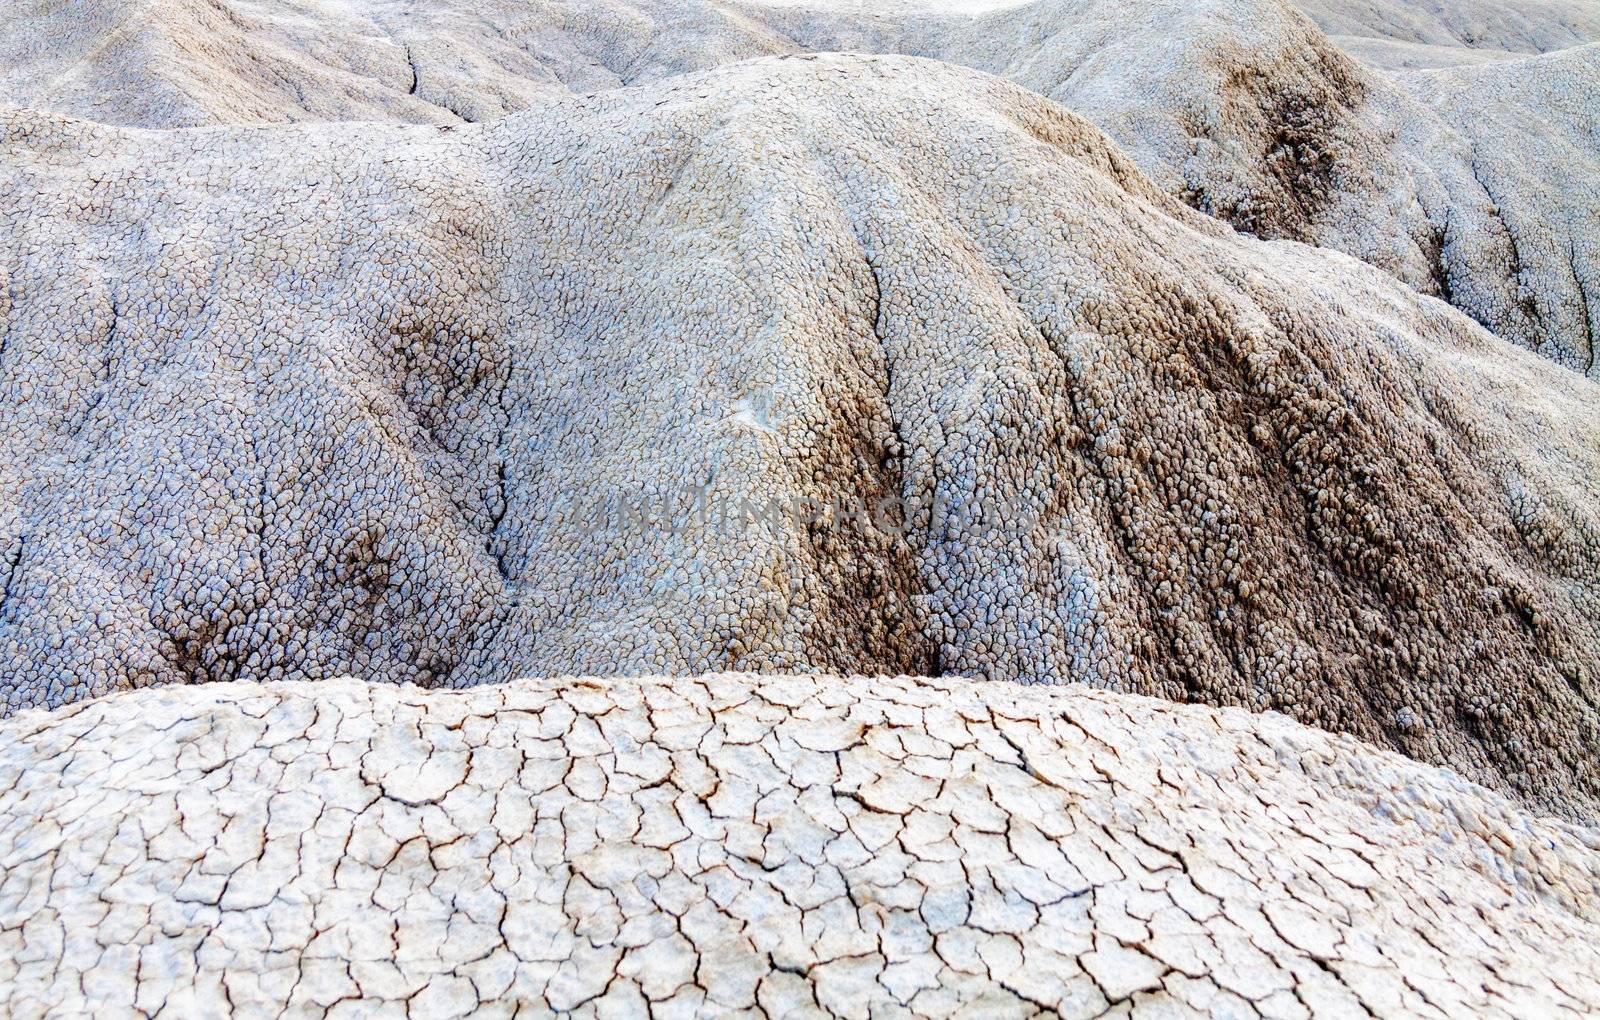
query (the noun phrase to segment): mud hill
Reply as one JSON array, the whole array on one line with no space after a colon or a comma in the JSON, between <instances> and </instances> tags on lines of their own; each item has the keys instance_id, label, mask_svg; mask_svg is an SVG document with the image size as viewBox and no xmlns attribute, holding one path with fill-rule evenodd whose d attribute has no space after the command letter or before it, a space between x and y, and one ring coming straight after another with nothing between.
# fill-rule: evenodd
<instances>
[{"instance_id":1,"label":"mud hill","mask_svg":"<svg viewBox=\"0 0 1600 1020\"><path fill-rule=\"evenodd\" d=\"M89 0L43 5L10 1L24 30L0 45L0 99L112 123L153 127L338 119L452 123L496 119L554 93L587 92L670 77L754 57L825 49L928 56L1004 75L1091 118L1170 194L1261 237L1294 239L1350 253L1458 306L1497 334L1584 374L1595 375L1600 315L1600 212L1591 185L1600 169L1596 89L1600 4L1464 4L1312 2L1306 11L1388 72L1355 59L1285 0L1212 0L1129 4L1114 0L1040 0L1024 4L727 3L722 0L626 0L619 2L344 4L227 3L210 0ZM1475 62L1508 57L1493 73L1451 73L1419 80L1406 67Z\"/></svg>"},{"instance_id":2,"label":"mud hill","mask_svg":"<svg viewBox=\"0 0 1600 1020\"><path fill-rule=\"evenodd\" d=\"M0 639L8 705L51 705L154 682L357 676L446 687L552 674L814 669L1083 682L1177 699L1270 708L1383 743L1556 807L1594 802L1600 411L1593 384L1491 337L1462 316L1341 255L1247 239L1167 198L1086 122L1000 80L929 60L835 56L759 60L645 88L558 100L491 125L132 132L25 113L9 120L1 218L11 273L3 339L7 590ZM789 513L801 501L837 512Z\"/></svg>"}]
</instances>

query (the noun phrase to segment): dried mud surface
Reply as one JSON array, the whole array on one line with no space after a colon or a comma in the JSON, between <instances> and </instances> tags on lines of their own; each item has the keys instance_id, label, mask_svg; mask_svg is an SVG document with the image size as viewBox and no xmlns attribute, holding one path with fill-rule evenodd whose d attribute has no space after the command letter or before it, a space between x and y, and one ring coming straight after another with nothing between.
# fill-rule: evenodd
<instances>
[{"instance_id":1,"label":"dried mud surface","mask_svg":"<svg viewBox=\"0 0 1600 1020\"><path fill-rule=\"evenodd\" d=\"M0 989L15 1016L77 1012L198 1015L225 1005L243 1015L916 1016L1584 1016L1600 1008L1596 835L1534 818L1449 774L1269 715L1173 705L1125 695L943 680L722 675L691 678L529 680L457 693L390 688L346 678L313 686L237 684L136 692L0 724Z\"/></svg>"}]
</instances>

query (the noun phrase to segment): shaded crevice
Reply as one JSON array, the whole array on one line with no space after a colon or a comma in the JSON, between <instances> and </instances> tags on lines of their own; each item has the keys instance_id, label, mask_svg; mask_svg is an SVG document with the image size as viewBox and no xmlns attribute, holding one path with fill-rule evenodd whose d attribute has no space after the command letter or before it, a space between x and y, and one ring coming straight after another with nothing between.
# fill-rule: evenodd
<instances>
[{"instance_id":1,"label":"shaded crevice","mask_svg":"<svg viewBox=\"0 0 1600 1020\"><path fill-rule=\"evenodd\" d=\"M1569 229L1568 234L1568 262L1578 300L1580 320L1583 329L1587 353L1587 358L1583 374L1592 377L1597 363L1598 350L1589 300L1583 279L1578 270L1576 244Z\"/></svg>"},{"instance_id":2,"label":"shaded crevice","mask_svg":"<svg viewBox=\"0 0 1600 1020\"><path fill-rule=\"evenodd\" d=\"M499 420L494 446L495 466L495 503L489 514L489 525L485 538L485 549L494 561L503 583L512 596L512 605L516 604L514 589L517 582L507 561L508 548L499 531L509 510L509 464L511 456L508 446L511 433L512 410L509 404L512 380L516 373L515 359L508 350L505 373L494 396L494 407L498 410Z\"/></svg>"},{"instance_id":3,"label":"shaded crevice","mask_svg":"<svg viewBox=\"0 0 1600 1020\"><path fill-rule=\"evenodd\" d=\"M1478 160L1475 153L1470 165L1472 175L1490 202L1492 219L1498 223L1507 240L1511 260L1508 276L1515 289L1514 302L1527 321L1529 329L1533 329L1539 321L1537 302L1527 286L1524 277L1524 264L1516 232L1505 218L1503 208L1498 198L1483 177Z\"/></svg>"},{"instance_id":4,"label":"shaded crevice","mask_svg":"<svg viewBox=\"0 0 1600 1020\"><path fill-rule=\"evenodd\" d=\"M872 334L882 358L884 414L897 447L888 456L880 459L878 465L886 475L883 486L898 500L900 519L894 522L903 537L898 542L901 551L911 562L890 564L890 569L899 575L908 600L912 627L921 638L922 649L914 651L909 661L899 658L913 669L938 677L943 671L943 640L929 633L932 618L927 603L932 596L916 560L918 553L909 540L911 536L905 463L911 449L893 399L896 387L895 359L887 344L887 310L884 284L880 270L858 229L856 238L864 256L869 287L867 313L870 318Z\"/></svg>"},{"instance_id":5,"label":"shaded crevice","mask_svg":"<svg viewBox=\"0 0 1600 1020\"><path fill-rule=\"evenodd\" d=\"M1451 208L1445 208L1443 225L1432 225L1432 250L1429 266L1435 291L1439 298L1452 306L1464 311L1457 302L1449 268L1446 262L1451 244L1450 240L1453 226Z\"/></svg>"},{"instance_id":6,"label":"shaded crevice","mask_svg":"<svg viewBox=\"0 0 1600 1020\"><path fill-rule=\"evenodd\" d=\"M267 475L268 465L261 457L258 438L252 431L249 438L252 460L257 480L256 491L259 518L255 530L255 536L257 544L257 559L263 582L270 585L271 579L268 571L267 554L267 530L270 502L270 495Z\"/></svg>"},{"instance_id":7,"label":"shaded crevice","mask_svg":"<svg viewBox=\"0 0 1600 1020\"><path fill-rule=\"evenodd\" d=\"M105 398L112 378L116 353L115 348L123 317L120 301L113 286L109 295L110 319L105 338L101 374L89 399L80 421L70 437L74 440L80 438L91 422L96 411Z\"/></svg>"},{"instance_id":8,"label":"shaded crevice","mask_svg":"<svg viewBox=\"0 0 1600 1020\"><path fill-rule=\"evenodd\" d=\"M17 578L24 553L28 535L19 535L14 553L9 557L3 589L0 589L0 620L4 619L6 609L13 593L13 586Z\"/></svg>"}]
</instances>

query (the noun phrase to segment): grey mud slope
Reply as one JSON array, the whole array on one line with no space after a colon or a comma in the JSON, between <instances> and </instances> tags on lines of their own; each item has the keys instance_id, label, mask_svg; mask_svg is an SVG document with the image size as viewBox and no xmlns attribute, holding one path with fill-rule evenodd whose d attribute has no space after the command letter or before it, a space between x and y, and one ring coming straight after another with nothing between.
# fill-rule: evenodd
<instances>
[{"instance_id":1,"label":"grey mud slope","mask_svg":"<svg viewBox=\"0 0 1600 1020\"><path fill-rule=\"evenodd\" d=\"M52 706L151 683L332 678L459 686L553 673L693 674L722 669L950 674L1039 682L1071 679L1171 698L1277 710L1401 750L1560 811L1591 812L1600 788L1596 648L1600 641L1600 402L1594 385L1494 338L1457 313L1342 255L1245 239L1168 198L1086 122L1010 84L935 61L831 56L751 62L642 89L555 100L492 125L127 132L28 112L8 115L0 171L0 236L9 278L0 295L0 568L0 671L6 708ZM866 512L819 521L780 512L732 529L687 512L698 494L721 513L809 501Z\"/></svg>"},{"instance_id":2,"label":"grey mud slope","mask_svg":"<svg viewBox=\"0 0 1600 1020\"><path fill-rule=\"evenodd\" d=\"M527 681L457 693L394 689L346 678L316 686L245 684L137 692L0 724L0 1009L199 1014L222 1002L247 1015L580 1015L924 1016L1577 1017L1600 1011L1600 836L1533 817L1457 777L1282 719L1074 689L1049 691L948 680L717 675L697 678Z\"/></svg>"},{"instance_id":3,"label":"grey mud slope","mask_svg":"<svg viewBox=\"0 0 1600 1020\"><path fill-rule=\"evenodd\" d=\"M313 4L227 0L0 0L0 17L21 28L0 39L0 94L10 102L115 123L153 127L319 120L375 120L454 124L492 120L560 95L656 81L754 57L842 49L934 57L1007 77L1092 119L1173 195L1256 236L1296 240L1347 252L1457 306L1501 337L1594 377L1600 289L1600 151L1596 147L1600 7L1591 0L1436 3L1352 0L1202 0L1190 3L1048 0L1020 4L727 2L723 0L635 0L599 5L586 0ZM1445 82L1416 78L1412 66L1445 67Z\"/></svg>"}]
</instances>

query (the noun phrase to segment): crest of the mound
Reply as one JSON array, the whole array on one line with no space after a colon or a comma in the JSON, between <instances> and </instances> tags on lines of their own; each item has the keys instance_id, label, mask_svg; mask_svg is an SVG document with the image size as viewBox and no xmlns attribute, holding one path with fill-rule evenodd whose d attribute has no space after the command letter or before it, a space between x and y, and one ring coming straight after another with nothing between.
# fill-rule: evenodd
<instances>
[{"instance_id":1,"label":"crest of the mound","mask_svg":"<svg viewBox=\"0 0 1600 1020\"><path fill-rule=\"evenodd\" d=\"M531 680L455 693L396 689L341 677L316 686L239 684L145 691L0 721L0 1010L205 1013L224 1000L236 1013L724 1015L740 1010L785 1017L1112 1015L1557 1017L1600 1009L1597 834L1532 815L1457 776L1280 718L1089 691L893 677L717 676Z\"/></svg>"},{"instance_id":2,"label":"crest of the mound","mask_svg":"<svg viewBox=\"0 0 1600 1020\"><path fill-rule=\"evenodd\" d=\"M0 208L9 277L0 334L4 593L0 647L8 706L47 705L163 681L332 677L460 686L533 673L831 669L1088 681L1166 696L1269 708L1379 741L1569 811L1594 798L1596 604L1600 406L1589 384L1493 338L1460 315L1341 255L1241 238L1165 196L1089 124L1013 84L936 61L822 55L746 63L635 89L559 99L481 128L321 126L243 131L127 132L28 113L8 114Z\"/></svg>"}]
</instances>

